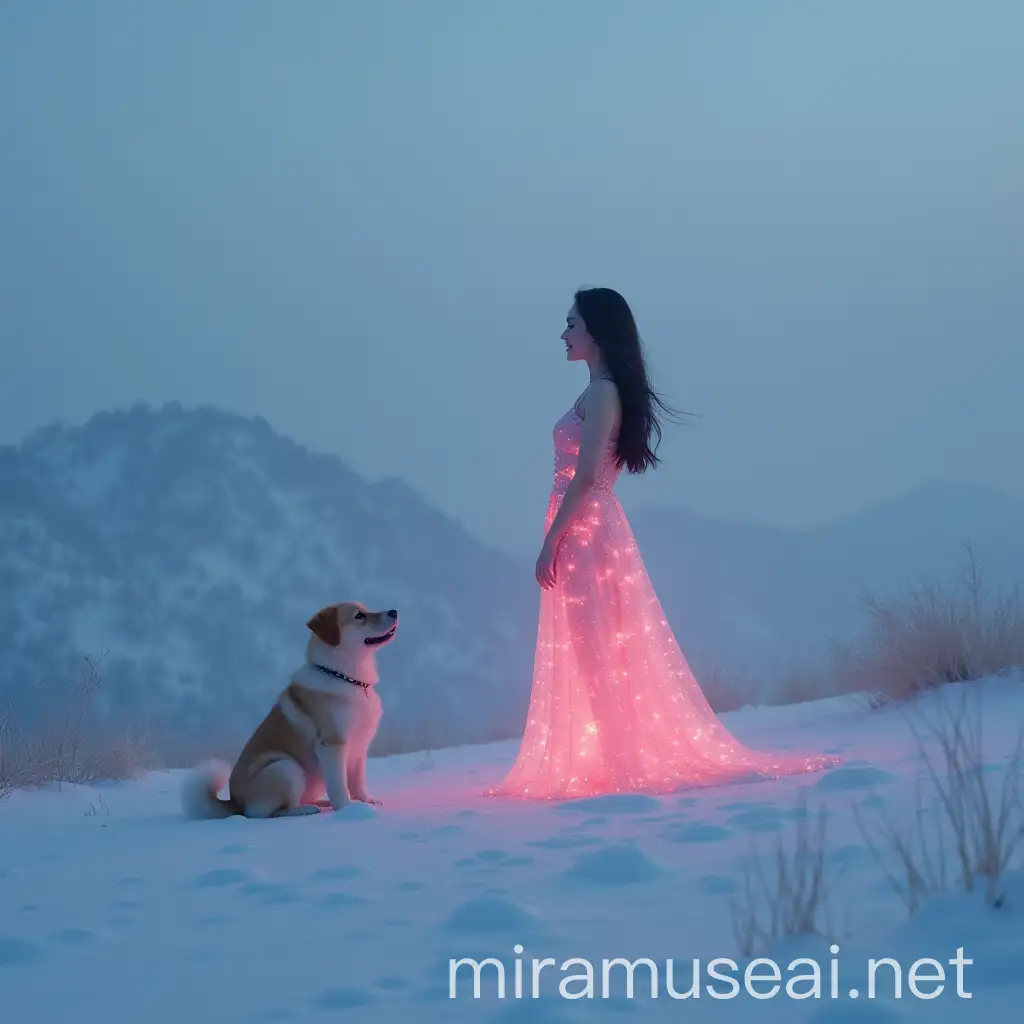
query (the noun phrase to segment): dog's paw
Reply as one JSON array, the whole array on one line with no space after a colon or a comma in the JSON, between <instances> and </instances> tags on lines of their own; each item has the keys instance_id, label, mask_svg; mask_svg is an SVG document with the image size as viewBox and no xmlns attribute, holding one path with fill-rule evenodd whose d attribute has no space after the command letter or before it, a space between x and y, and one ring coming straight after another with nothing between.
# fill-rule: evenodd
<instances>
[{"instance_id":1,"label":"dog's paw","mask_svg":"<svg viewBox=\"0 0 1024 1024\"><path fill-rule=\"evenodd\" d=\"M354 799L366 804L374 806L383 806L383 801L379 799L374 798L367 795L356 797Z\"/></svg>"}]
</instances>

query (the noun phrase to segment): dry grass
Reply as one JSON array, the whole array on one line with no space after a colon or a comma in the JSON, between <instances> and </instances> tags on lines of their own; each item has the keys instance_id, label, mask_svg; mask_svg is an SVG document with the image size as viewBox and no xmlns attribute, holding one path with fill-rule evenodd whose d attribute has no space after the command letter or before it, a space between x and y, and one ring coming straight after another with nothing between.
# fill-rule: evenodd
<instances>
[{"instance_id":1,"label":"dry grass","mask_svg":"<svg viewBox=\"0 0 1024 1024\"><path fill-rule=\"evenodd\" d=\"M752 956L782 938L806 935L828 936L832 934L827 899L825 853L826 809L820 808L816 818L816 830L811 832L811 818L802 802L799 806L793 847L789 850L781 836L777 838L776 847L768 869L755 846L744 870L744 887L740 896L730 899L734 934L743 956Z\"/></svg>"},{"instance_id":2,"label":"dry grass","mask_svg":"<svg viewBox=\"0 0 1024 1024\"><path fill-rule=\"evenodd\" d=\"M867 622L860 635L851 643L832 643L827 654L816 661L796 664L779 680L773 702L788 704L843 694L863 694L873 708L904 702L949 683L966 682L1007 673L1024 667L1024 609L1016 589L1004 594L991 594L969 546L964 576L958 584L945 586L927 580L893 598L884 600L867 592L861 601Z\"/></svg>"},{"instance_id":3,"label":"dry grass","mask_svg":"<svg viewBox=\"0 0 1024 1024\"><path fill-rule=\"evenodd\" d=\"M924 771L917 781L914 813L865 812L859 807L852 808L866 846L911 914L916 912L929 897L953 891L976 893L990 906L1000 908L1005 902L1004 882L1008 872L1024 864L1024 727L1018 729L1014 746L1002 765L987 760L982 725L982 700L977 691L965 686L958 700L941 692L928 702L935 710L916 702L908 719ZM743 956L753 956L778 939L805 934L833 938L828 901L831 880L826 878L824 811L813 835L805 811L799 819L793 848L787 848L780 836L768 864L755 850L744 869L744 888L731 902L734 933Z\"/></svg>"},{"instance_id":4,"label":"dry grass","mask_svg":"<svg viewBox=\"0 0 1024 1024\"><path fill-rule=\"evenodd\" d=\"M962 585L953 589L928 581L909 591L901 601L885 602L869 596L864 600L869 627L841 670L840 688L848 692L865 692L875 706L910 700L921 693L949 683L969 681L1001 674L1024 665L1024 612L1017 591L990 597L972 552L968 548L968 565Z\"/></svg>"},{"instance_id":5,"label":"dry grass","mask_svg":"<svg viewBox=\"0 0 1024 1024\"><path fill-rule=\"evenodd\" d=\"M47 707L54 709L43 722L30 728L19 720L14 708L7 708L0 717L0 800L17 789L49 785L82 784L133 778L156 764L153 745L143 731L128 729L117 731L99 729L93 725L91 713L95 697L101 686L98 660L85 659L78 678L54 700L47 701Z\"/></svg>"},{"instance_id":6,"label":"dry grass","mask_svg":"<svg viewBox=\"0 0 1024 1024\"><path fill-rule=\"evenodd\" d=\"M8 708L0 716L0 801L8 796L15 790L27 784L29 777L28 764L23 757L17 737L17 728L12 709Z\"/></svg>"},{"instance_id":7,"label":"dry grass","mask_svg":"<svg viewBox=\"0 0 1024 1024\"><path fill-rule=\"evenodd\" d=\"M1021 778L1024 732L1020 731L998 785L993 780L993 766L985 760L980 696L971 707L970 693L965 689L959 702L937 701L938 710L933 720L919 709L924 731L911 725L934 799L926 801L918 782L914 818L908 823L904 814L898 822L885 813L878 813L870 825L856 808L858 823L867 845L910 912L914 913L928 896L957 889L967 892L981 891L987 904L998 908L1004 901L1002 882L1024 843L1024 789ZM922 733L931 735L934 754Z\"/></svg>"}]
</instances>

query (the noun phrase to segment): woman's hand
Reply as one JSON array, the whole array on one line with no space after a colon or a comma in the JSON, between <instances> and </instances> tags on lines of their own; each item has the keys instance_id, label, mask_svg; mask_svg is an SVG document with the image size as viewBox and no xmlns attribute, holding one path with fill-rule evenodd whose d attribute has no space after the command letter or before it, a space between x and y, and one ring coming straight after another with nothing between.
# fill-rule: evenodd
<instances>
[{"instance_id":1,"label":"woman's hand","mask_svg":"<svg viewBox=\"0 0 1024 1024\"><path fill-rule=\"evenodd\" d=\"M554 586L556 579L556 569L557 545L546 539L536 564L535 576L542 589L549 589Z\"/></svg>"}]
</instances>

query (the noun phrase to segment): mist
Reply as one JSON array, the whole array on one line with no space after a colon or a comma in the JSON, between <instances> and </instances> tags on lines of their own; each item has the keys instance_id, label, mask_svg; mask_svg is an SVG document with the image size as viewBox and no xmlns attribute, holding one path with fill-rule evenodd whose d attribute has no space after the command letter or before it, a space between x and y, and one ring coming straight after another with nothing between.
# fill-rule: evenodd
<instances>
[{"instance_id":1,"label":"mist","mask_svg":"<svg viewBox=\"0 0 1024 1024\"><path fill-rule=\"evenodd\" d=\"M0 321L0 442L14 444L45 422L82 423L99 410L176 400L265 417L277 431L343 460L370 479L400 478L490 546L535 556L551 469L550 427L586 384L578 365L566 366L559 334L577 285L618 287L634 306L658 390L695 417L685 426L667 425L658 472L620 484L626 503L683 505L698 514L794 529L821 524L936 479L980 483L1021 496L1019 403L1024 317L1024 67L1018 57L1024 13L1016 3L772 4L583 3L491 5L447 1L442 4L307 5L6 3L0 16Z\"/></svg>"}]
</instances>

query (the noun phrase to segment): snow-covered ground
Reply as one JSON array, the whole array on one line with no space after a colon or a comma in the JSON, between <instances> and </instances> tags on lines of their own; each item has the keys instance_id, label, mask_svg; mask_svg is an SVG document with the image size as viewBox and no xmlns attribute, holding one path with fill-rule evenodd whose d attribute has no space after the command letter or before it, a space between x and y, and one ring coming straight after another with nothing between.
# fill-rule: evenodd
<instances>
[{"instance_id":1,"label":"snow-covered ground","mask_svg":"<svg viewBox=\"0 0 1024 1024\"><path fill-rule=\"evenodd\" d=\"M852 808L909 816L923 763L901 710L870 711L854 697L781 708L745 709L724 717L733 732L753 746L839 753L845 762L828 773L658 797L626 796L540 806L480 796L513 761L515 742L371 761L370 784L385 806L275 821L185 821L179 809L180 773L154 773L136 783L18 794L0 805L0 1019L44 1023L72 1020L142 1024L338 1020L386 1024L409 1021L561 1022L615 1019L864 1022L1017 1019L1024 996L1024 883L1011 875L1007 905L997 910L961 893L936 898L911 918L863 842ZM839 954L822 938L789 939L766 951L780 965L783 987L795 956L814 957L822 966L820 999L753 998L744 987L733 998L713 999L706 986L728 995L733 986L707 975L711 959L734 958L718 972L743 984L743 960L733 933L730 896L741 895L752 840L769 857L778 837L789 843L801 794L810 810L827 807L828 886ZM1021 679L985 682L986 754L994 781L1007 763L1024 710ZM505 999L497 998L497 969L484 967L481 999L473 999L473 969L460 967L457 998L449 997L450 958L500 958L507 966ZM942 963L947 984L937 999L916 998L907 985L912 963L928 956ZM636 967L634 998L626 997L626 968L613 966L605 998L601 961L652 959L658 970L658 998L650 999L650 969ZM571 1000L559 995L559 982L586 969L568 958L584 958L594 965L594 999ZM893 1000L893 968L879 967L875 997L869 998L867 977L870 958L894 957L903 973L903 998ZM700 998L674 1000L666 988L666 961L674 960L674 990L689 990L694 957L700 960ZM919 992L935 993L935 967L918 967ZM532 959L556 961L540 970L540 1000L532 998ZM962 987L972 998L957 995L957 947L963 947ZM516 997L516 962L523 964L522 996ZM771 981L753 982L753 992L770 992ZM580 980L564 982L570 994L584 990ZM833 961L838 965L837 997L832 995Z\"/></svg>"}]
</instances>

